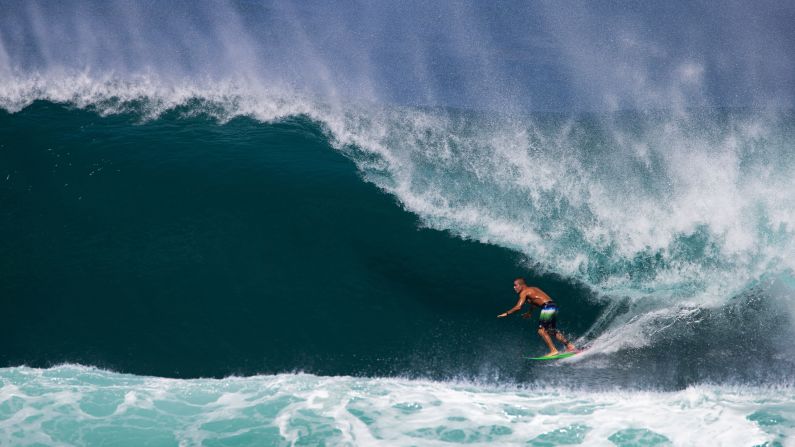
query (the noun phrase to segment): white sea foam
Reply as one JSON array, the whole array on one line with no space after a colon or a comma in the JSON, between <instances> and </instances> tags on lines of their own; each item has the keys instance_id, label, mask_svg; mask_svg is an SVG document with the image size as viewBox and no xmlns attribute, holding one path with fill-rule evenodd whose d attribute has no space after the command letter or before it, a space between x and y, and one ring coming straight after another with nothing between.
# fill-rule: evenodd
<instances>
[{"instance_id":1,"label":"white sea foam","mask_svg":"<svg viewBox=\"0 0 795 447\"><path fill-rule=\"evenodd\" d=\"M87 445L123 441L133 445L319 445L446 445L466 443L476 445L551 445L628 446L632 445L717 446L757 445L776 441L788 444L795 419L795 393L789 388L766 388L698 386L675 392L635 391L585 391L573 389L496 387L467 383L447 383L393 379L334 377L289 374L241 378L180 380L127 375L78 366L67 365L43 370L23 367L0 369L0 444L5 445Z\"/></svg>"}]
</instances>

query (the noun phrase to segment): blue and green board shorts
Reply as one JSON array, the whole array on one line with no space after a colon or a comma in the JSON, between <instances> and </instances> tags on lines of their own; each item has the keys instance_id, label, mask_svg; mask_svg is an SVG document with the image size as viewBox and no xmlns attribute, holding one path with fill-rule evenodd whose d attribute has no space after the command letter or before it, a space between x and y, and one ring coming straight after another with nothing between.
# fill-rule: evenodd
<instances>
[{"instance_id":1,"label":"blue and green board shorts","mask_svg":"<svg viewBox=\"0 0 795 447\"><path fill-rule=\"evenodd\" d=\"M544 328L548 333L553 334L556 332L556 322L558 311L557 305L553 302L546 302L541 308L539 318L539 329Z\"/></svg>"}]
</instances>

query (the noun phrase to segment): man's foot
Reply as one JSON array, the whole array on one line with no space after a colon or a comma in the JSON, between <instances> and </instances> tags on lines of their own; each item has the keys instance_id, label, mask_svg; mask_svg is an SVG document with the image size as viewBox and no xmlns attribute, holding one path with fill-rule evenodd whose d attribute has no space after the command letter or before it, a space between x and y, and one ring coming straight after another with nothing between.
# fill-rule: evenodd
<instances>
[{"instance_id":1,"label":"man's foot","mask_svg":"<svg viewBox=\"0 0 795 447\"><path fill-rule=\"evenodd\" d=\"M551 351L547 354L544 356L551 356L559 354L559 352L560 351L555 350Z\"/></svg>"},{"instance_id":2,"label":"man's foot","mask_svg":"<svg viewBox=\"0 0 795 447\"><path fill-rule=\"evenodd\" d=\"M577 350L573 344L569 343L566 348L566 351L569 352L576 352Z\"/></svg>"}]
</instances>

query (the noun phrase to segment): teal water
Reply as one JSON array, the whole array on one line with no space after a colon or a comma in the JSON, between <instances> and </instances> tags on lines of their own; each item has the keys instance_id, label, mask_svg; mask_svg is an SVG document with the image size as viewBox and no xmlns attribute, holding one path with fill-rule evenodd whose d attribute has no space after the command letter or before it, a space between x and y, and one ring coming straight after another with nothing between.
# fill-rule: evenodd
<instances>
[{"instance_id":1,"label":"teal water","mask_svg":"<svg viewBox=\"0 0 795 447\"><path fill-rule=\"evenodd\" d=\"M528 352L541 352L530 324L498 322L493 316L514 304L512 278L526 274L568 308L564 325L573 335L584 331L600 311L584 288L519 267L517 253L456 238L442 232L420 228L417 217L403 210L393 198L361 180L355 165L331 147L318 125L302 116L267 125L242 117L222 125L208 118L179 118L175 113L141 124L134 115L102 116L41 101L17 114L0 116L3 251L2 285L10 315L2 330L1 364L41 366L73 362L148 375L195 377L299 371L328 375L348 374L448 376L506 369L511 375L523 375L523 366L515 361Z\"/></svg>"}]
</instances>

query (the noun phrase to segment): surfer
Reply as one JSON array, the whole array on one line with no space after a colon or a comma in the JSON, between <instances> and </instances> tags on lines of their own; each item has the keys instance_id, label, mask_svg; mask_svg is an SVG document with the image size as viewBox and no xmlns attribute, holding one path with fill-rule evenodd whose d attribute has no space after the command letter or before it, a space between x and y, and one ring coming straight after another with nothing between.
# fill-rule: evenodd
<instances>
[{"instance_id":1,"label":"surfer","mask_svg":"<svg viewBox=\"0 0 795 447\"><path fill-rule=\"evenodd\" d=\"M533 306L540 307L538 333L547 345L550 351L547 355L556 355L558 352L551 338L551 334L555 336L557 340L564 344L567 352L572 352L576 351L575 346L564 337L561 333L556 330L556 319L558 311L558 307L550 297L538 287L531 287L527 285L524 279L520 277L514 280L514 289L519 295L519 299L515 306L507 311L497 316L498 318L502 318L519 311L527 301ZM531 306L531 310L522 314L522 318L530 318L532 310Z\"/></svg>"}]
</instances>

